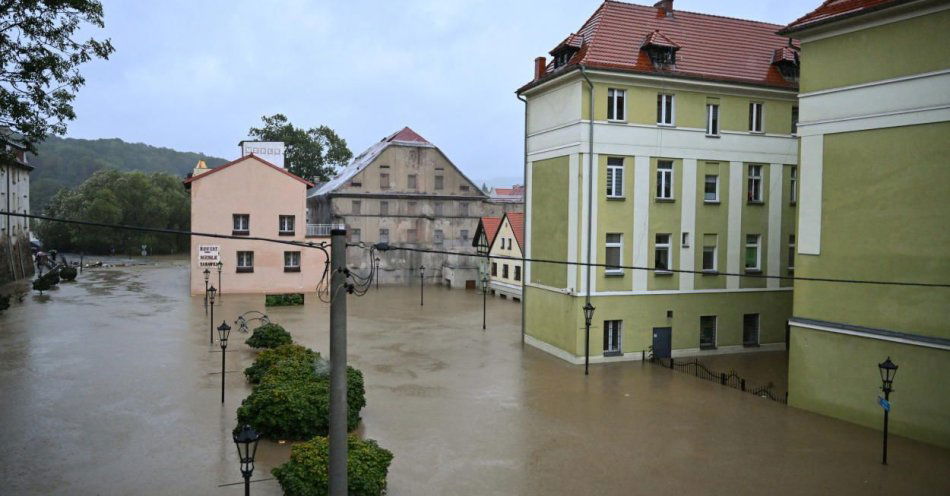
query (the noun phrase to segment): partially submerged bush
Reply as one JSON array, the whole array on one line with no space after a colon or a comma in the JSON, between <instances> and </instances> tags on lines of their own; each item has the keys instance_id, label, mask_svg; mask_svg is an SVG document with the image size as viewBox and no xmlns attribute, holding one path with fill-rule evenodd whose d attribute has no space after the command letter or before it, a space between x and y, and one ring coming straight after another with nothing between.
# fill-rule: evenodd
<instances>
[{"instance_id":1,"label":"partially submerged bush","mask_svg":"<svg viewBox=\"0 0 950 496\"><path fill-rule=\"evenodd\" d=\"M300 293L290 293L284 294L265 295L265 306L283 306L304 305L304 295Z\"/></svg>"},{"instance_id":2,"label":"partially submerged bush","mask_svg":"<svg viewBox=\"0 0 950 496\"><path fill-rule=\"evenodd\" d=\"M42 296L43 291L47 291L51 289L53 285L51 279L45 275L40 277L33 281L32 286L33 291L39 291Z\"/></svg>"},{"instance_id":3,"label":"partially submerged bush","mask_svg":"<svg viewBox=\"0 0 950 496\"><path fill-rule=\"evenodd\" d=\"M301 362L311 366L316 359L320 357L319 353L313 351L303 346L295 344L285 344L272 349L266 349L260 352L252 365L245 369L245 375L251 384L258 384L261 380L266 372L277 363L283 361L288 361Z\"/></svg>"},{"instance_id":4,"label":"partially submerged bush","mask_svg":"<svg viewBox=\"0 0 950 496\"><path fill-rule=\"evenodd\" d=\"M65 281L74 281L78 275L78 271L75 267L64 266L59 272L59 276Z\"/></svg>"},{"instance_id":5,"label":"partially submerged bush","mask_svg":"<svg viewBox=\"0 0 950 496\"><path fill-rule=\"evenodd\" d=\"M250 338L246 339L246 344L255 348L275 348L279 346L292 343L291 335L280 325L273 323L269 323L258 327L254 330Z\"/></svg>"},{"instance_id":6,"label":"partially submerged bush","mask_svg":"<svg viewBox=\"0 0 950 496\"><path fill-rule=\"evenodd\" d=\"M0 295L0 313L1 313L6 310L10 307L10 303L11 295Z\"/></svg>"},{"instance_id":7,"label":"partially submerged bush","mask_svg":"<svg viewBox=\"0 0 950 496\"><path fill-rule=\"evenodd\" d=\"M328 471L329 449L328 439L324 437L316 437L311 440L292 447L289 461L271 471L280 484L285 496L322 496L328 494ZM352 496L380 496L385 492L388 469L393 458L393 453L379 446L374 440L360 440L351 434L348 438L348 494Z\"/></svg>"}]
</instances>

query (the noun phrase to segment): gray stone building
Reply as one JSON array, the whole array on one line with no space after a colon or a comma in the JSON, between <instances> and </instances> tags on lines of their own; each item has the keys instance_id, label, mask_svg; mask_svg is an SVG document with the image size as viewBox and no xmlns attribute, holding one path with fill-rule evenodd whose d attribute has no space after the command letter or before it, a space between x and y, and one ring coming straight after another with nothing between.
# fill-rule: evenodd
<instances>
[{"instance_id":1,"label":"gray stone building","mask_svg":"<svg viewBox=\"0 0 950 496\"><path fill-rule=\"evenodd\" d=\"M345 224L351 242L362 242L368 245L378 242L456 252L474 253L471 242L487 196L449 160L440 149L407 127L375 144L358 156L334 179L310 190L308 194L308 222L314 228L328 224ZM425 283L445 284L453 287L474 287L478 276L478 266L476 257L402 251L380 252L380 282L384 284L418 284L422 265ZM366 250L351 246L347 252L348 266L367 274L373 262Z\"/></svg>"}]
</instances>

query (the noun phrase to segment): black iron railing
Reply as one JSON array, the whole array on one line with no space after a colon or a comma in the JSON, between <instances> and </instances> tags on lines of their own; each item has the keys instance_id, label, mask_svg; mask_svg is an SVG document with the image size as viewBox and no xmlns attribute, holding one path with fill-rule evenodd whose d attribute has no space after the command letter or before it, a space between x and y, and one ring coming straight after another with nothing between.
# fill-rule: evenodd
<instances>
[{"instance_id":1,"label":"black iron railing","mask_svg":"<svg viewBox=\"0 0 950 496\"><path fill-rule=\"evenodd\" d=\"M649 362L663 367L680 371L698 378L713 382L761 397L769 399L787 405L787 391L783 394L774 391L774 384L770 382L763 386L757 387L747 387L746 379L738 375L732 369L728 373L712 371L696 359L681 361L677 361L673 358L664 359L655 357L651 346L649 353Z\"/></svg>"}]
</instances>

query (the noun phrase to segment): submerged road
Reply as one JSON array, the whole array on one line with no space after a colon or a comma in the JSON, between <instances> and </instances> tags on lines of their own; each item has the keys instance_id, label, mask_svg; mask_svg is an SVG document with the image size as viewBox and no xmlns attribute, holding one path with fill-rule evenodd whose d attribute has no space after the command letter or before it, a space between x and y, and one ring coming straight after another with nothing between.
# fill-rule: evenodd
<instances>
[{"instance_id":1,"label":"submerged road","mask_svg":"<svg viewBox=\"0 0 950 496\"><path fill-rule=\"evenodd\" d=\"M481 299L472 291L426 288L425 307L418 306L418 288L385 288L349 301L349 362L364 372L368 396L360 432L395 453L389 476L389 495L569 495L950 494L950 451L892 435L887 468L879 463L880 432L805 412L676 372L635 362L592 366L591 374L520 343L520 304L489 298L489 330L481 331ZM0 494L242 494L241 479L231 435L237 407L250 390L241 372L255 356L235 330L228 350L227 403L220 405L220 348L208 344L208 321L200 297L188 297L186 261L166 259L153 266L88 270L76 281L41 296L31 294L0 317ZM299 342L328 355L328 306L313 299L304 306L266 309L272 320L285 326ZM262 297L225 294L215 309L216 324L251 309L264 310ZM254 479L268 479L272 468L287 460L290 445L262 441ZM275 480L254 483L251 494L280 494Z\"/></svg>"}]
</instances>

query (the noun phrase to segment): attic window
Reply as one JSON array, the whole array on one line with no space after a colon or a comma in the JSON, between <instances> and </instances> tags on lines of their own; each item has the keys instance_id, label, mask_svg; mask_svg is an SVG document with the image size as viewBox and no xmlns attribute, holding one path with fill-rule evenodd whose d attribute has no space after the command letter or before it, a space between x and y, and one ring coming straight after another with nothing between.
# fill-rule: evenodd
<instances>
[{"instance_id":1,"label":"attic window","mask_svg":"<svg viewBox=\"0 0 950 496\"><path fill-rule=\"evenodd\" d=\"M795 82L799 81L799 66L800 64L798 51L796 47L789 45L774 51L772 63L786 81Z\"/></svg>"},{"instance_id":2,"label":"attic window","mask_svg":"<svg viewBox=\"0 0 950 496\"><path fill-rule=\"evenodd\" d=\"M649 47L647 50L652 62L655 66L668 65L672 65L676 63L676 49L669 47Z\"/></svg>"},{"instance_id":3,"label":"attic window","mask_svg":"<svg viewBox=\"0 0 950 496\"><path fill-rule=\"evenodd\" d=\"M655 30L648 34L641 48L642 50L646 51L654 66L659 69L663 69L672 68L676 63L676 52L680 49L679 45L663 34L659 30Z\"/></svg>"},{"instance_id":4,"label":"attic window","mask_svg":"<svg viewBox=\"0 0 950 496\"><path fill-rule=\"evenodd\" d=\"M555 54L553 60L555 68L561 67L568 64L568 63L576 52L576 50L567 48L560 51Z\"/></svg>"}]
</instances>

